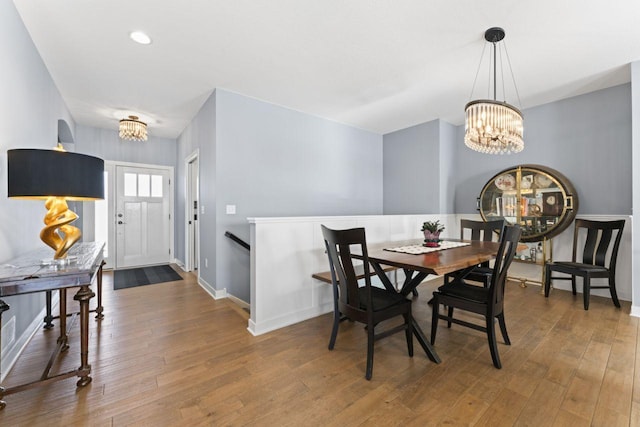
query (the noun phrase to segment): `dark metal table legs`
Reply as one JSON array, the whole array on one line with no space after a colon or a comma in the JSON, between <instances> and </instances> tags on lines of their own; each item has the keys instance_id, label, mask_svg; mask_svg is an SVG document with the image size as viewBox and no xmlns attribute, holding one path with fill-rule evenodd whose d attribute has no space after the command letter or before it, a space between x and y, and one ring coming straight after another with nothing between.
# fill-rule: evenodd
<instances>
[{"instance_id":1,"label":"dark metal table legs","mask_svg":"<svg viewBox=\"0 0 640 427\"><path fill-rule=\"evenodd\" d=\"M0 300L0 327L1 329L2 321L2 313L5 311L9 310L10 307L4 301ZM4 394L5 389L4 388L0 386L0 410L4 409L7 403L3 400ZM2 346L1 339L1 335L0 338L0 349ZM1 368L0 370L0 378L1 376Z\"/></svg>"},{"instance_id":2,"label":"dark metal table legs","mask_svg":"<svg viewBox=\"0 0 640 427\"><path fill-rule=\"evenodd\" d=\"M74 300L79 301L80 305L80 319L81 341L81 365L78 369L77 373L80 378L77 383L77 387L83 387L90 383L92 379L89 375L91 370L91 366L88 362L88 337L89 333L88 329L89 301L96 294L90 289L89 285L82 285L74 297Z\"/></svg>"},{"instance_id":3,"label":"dark metal table legs","mask_svg":"<svg viewBox=\"0 0 640 427\"><path fill-rule=\"evenodd\" d=\"M417 287L429 274L422 272L416 272L408 269L404 269L405 275L405 281L400 291L402 295L407 296L414 291ZM430 360L436 363L440 363L441 361L435 350L425 336L423 331L414 319L412 323L414 335ZM370 262L386 289L395 291L395 288L384 272L380 264L377 263L370 260Z\"/></svg>"}]
</instances>

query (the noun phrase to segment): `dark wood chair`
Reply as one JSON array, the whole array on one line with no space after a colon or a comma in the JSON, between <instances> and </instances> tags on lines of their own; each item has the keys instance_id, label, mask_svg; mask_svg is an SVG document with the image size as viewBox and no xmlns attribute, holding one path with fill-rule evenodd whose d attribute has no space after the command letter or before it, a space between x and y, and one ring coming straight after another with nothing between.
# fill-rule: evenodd
<instances>
[{"instance_id":1,"label":"dark wood chair","mask_svg":"<svg viewBox=\"0 0 640 427\"><path fill-rule=\"evenodd\" d=\"M552 280L571 280L573 295L576 295L576 276L583 277L583 289L584 309L589 310L590 289L609 289L614 305L620 307L616 290L615 275L617 256L625 223L625 220L608 221L594 221L582 219L575 219L575 225L573 243L573 254L571 262L554 261L545 265L545 297L548 297ZM596 278L608 278L608 286L591 286L591 280ZM582 246L582 260L578 261L579 246ZM552 276L553 272L562 273L569 276Z\"/></svg>"},{"instance_id":2,"label":"dark wood chair","mask_svg":"<svg viewBox=\"0 0 640 427\"><path fill-rule=\"evenodd\" d=\"M351 246L356 246L364 258L362 262L365 266L369 265L364 227L345 230L332 230L322 225L322 231L328 256L332 280L335 307L333 325L330 341L328 346L331 351L335 344L340 322L346 319L365 324L367 335L367 363L365 377L368 381L372 378L374 341L403 330L406 334L406 339L409 356L413 357L413 333L411 307L412 302L400 294L383 288L379 288L371 285L371 274L369 268L364 268L364 286L360 286L357 278L358 274L351 257ZM405 319L402 324L388 329L376 335L375 330L378 323L401 315Z\"/></svg>"},{"instance_id":3,"label":"dark wood chair","mask_svg":"<svg viewBox=\"0 0 640 427\"><path fill-rule=\"evenodd\" d=\"M438 323L439 319L446 320L449 328L454 323L481 331L486 332L493 363L496 368L500 369L502 365L499 357L495 329L495 319L497 318L505 344L510 345L504 315L504 292L508 269L515 255L522 230L517 226L506 226L501 235L500 246L494 264L490 284L487 288L474 285L470 285L459 279L441 286L433 294L431 344L435 344ZM453 317L455 308L483 315L485 319L485 325L483 326ZM440 303L448 307L447 315L439 314Z\"/></svg>"},{"instance_id":4,"label":"dark wood chair","mask_svg":"<svg viewBox=\"0 0 640 427\"><path fill-rule=\"evenodd\" d=\"M465 219L461 219L460 224L460 239L469 240L476 240L489 241L498 240L505 225L505 219L489 221L477 221ZM488 287L490 283L493 270L490 266L488 261L479 265L462 278L466 281L481 282L484 287ZM459 273L455 272L446 274L444 280L444 284L449 283L459 277Z\"/></svg>"}]
</instances>

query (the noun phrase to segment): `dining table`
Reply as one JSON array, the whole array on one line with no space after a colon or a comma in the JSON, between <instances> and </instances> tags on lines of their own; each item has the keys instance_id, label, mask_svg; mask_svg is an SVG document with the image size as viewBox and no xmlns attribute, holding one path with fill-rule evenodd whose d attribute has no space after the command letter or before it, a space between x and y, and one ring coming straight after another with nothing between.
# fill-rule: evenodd
<instances>
[{"instance_id":1,"label":"dining table","mask_svg":"<svg viewBox=\"0 0 640 427\"><path fill-rule=\"evenodd\" d=\"M367 244L367 253L369 262L375 271L386 289L400 293L406 297L413 292L422 281L429 275L435 275L442 276L448 273L455 273L456 278L463 278L477 265L491 260L495 257L500 246L500 242L470 241L455 239L446 239L441 242L441 246L433 248L425 248L422 241L416 240L410 241ZM412 322L414 335L430 360L437 364L442 361L414 318ZM385 273L385 266L393 266L402 269L406 276L399 290ZM363 254L352 253L352 257L361 260L365 259Z\"/></svg>"}]
</instances>

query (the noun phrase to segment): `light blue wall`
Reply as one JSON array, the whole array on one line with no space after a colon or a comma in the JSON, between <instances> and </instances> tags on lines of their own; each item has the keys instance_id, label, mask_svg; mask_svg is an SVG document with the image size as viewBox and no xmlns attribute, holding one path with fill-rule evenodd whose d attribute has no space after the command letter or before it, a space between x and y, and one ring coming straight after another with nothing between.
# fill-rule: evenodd
<instances>
[{"instance_id":1,"label":"light blue wall","mask_svg":"<svg viewBox=\"0 0 640 427\"><path fill-rule=\"evenodd\" d=\"M214 237L216 232L216 155L215 150L216 132L216 93L214 92L203 105L196 116L178 138L177 153L176 178L178 185L176 203L176 257L184 263L186 262L185 247L185 229L186 171L185 162L193 153L198 152L199 172L200 208L205 207L205 214L199 213L200 239L200 248L199 273L204 281L211 285L215 284L216 270L216 241ZM206 268L204 258L211 259Z\"/></svg>"},{"instance_id":2,"label":"light blue wall","mask_svg":"<svg viewBox=\"0 0 640 427\"><path fill-rule=\"evenodd\" d=\"M218 219L216 228L217 250L217 288L226 287L229 293L245 301L249 301L249 257L247 252L223 235L228 230L249 242L249 217L382 214L382 136L222 90L216 90L216 186ZM224 209L228 204L236 205L237 214L227 216Z\"/></svg>"},{"instance_id":3,"label":"light blue wall","mask_svg":"<svg viewBox=\"0 0 640 427\"><path fill-rule=\"evenodd\" d=\"M457 174L455 166L457 159L458 143L456 126L443 121L439 121L440 143L440 155L439 159L441 167L440 168L440 213L448 213L446 214L456 213L454 204L456 191L456 178Z\"/></svg>"},{"instance_id":4,"label":"light blue wall","mask_svg":"<svg viewBox=\"0 0 640 427\"><path fill-rule=\"evenodd\" d=\"M120 140L117 128L117 122L114 122L114 129L102 129L80 125L76 126L76 151L102 158L106 161L113 161L170 166L175 166L177 149L175 139L160 138L153 136L153 129L150 127L148 140L143 142Z\"/></svg>"},{"instance_id":5,"label":"light blue wall","mask_svg":"<svg viewBox=\"0 0 640 427\"><path fill-rule=\"evenodd\" d=\"M227 289L228 294L249 302L249 252L223 236L226 230L249 242L249 217L371 214L381 214L382 208L382 136L222 90L217 89L205 104L194 120L178 139L178 157L181 163L197 147L200 151L200 182L201 206L205 206L205 213L200 215L201 239L200 276L217 290ZM184 212L184 195L179 194L176 212ZM226 215L226 205L236 205L236 215ZM177 241L184 241L184 230L177 230ZM184 179L184 166L178 166L179 179ZM184 260L184 246L180 253ZM205 267L205 259L209 261L209 267Z\"/></svg>"},{"instance_id":6,"label":"light blue wall","mask_svg":"<svg viewBox=\"0 0 640 427\"><path fill-rule=\"evenodd\" d=\"M477 153L467 148L463 142L464 126L458 127L458 148L456 176L455 212L460 213L476 213L476 199L488 179L501 170L518 164L529 163L545 165L555 169L563 174L573 183L580 198L580 214L594 214L631 215L631 205L632 172L631 165L631 89L629 83L610 88L524 110L525 128L525 149L519 154L498 156Z\"/></svg>"},{"instance_id":7,"label":"light blue wall","mask_svg":"<svg viewBox=\"0 0 640 427\"><path fill-rule=\"evenodd\" d=\"M384 198L384 214L427 214L442 213L440 207L440 189L441 175L440 120L436 120L384 135L383 151L384 164L383 168L384 172L383 190Z\"/></svg>"},{"instance_id":8,"label":"light blue wall","mask_svg":"<svg viewBox=\"0 0 640 427\"><path fill-rule=\"evenodd\" d=\"M580 198L580 214L631 215L632 172L631 151L631 84L625 84L525 110L525 148L521 153L510 155L487 155L470 150L464 144L464 125L455 127L437 120L384 135L384 157L385 167L384 186L384 214L439 213L477 213L476 200L486 182L499 171L519 164L530 163L552 167L565 175L575 186ZM439 168L425 166L432 153L439 153Z\"/></svg>"},{"instance_id":9,"label":"light blue wall","mask_svg":"<svg viewBox=\"0 0 640 427\"><path fill-rule=\"evenodd\" d=\"M11 1L0 1L0 56L3 60L0 69L0 193L0 263L31 250L43 247L39 234L46 211L43 201L8 200L7 195L6 150L16 148L37 148L48 149L56 146L59 118L69 123L72 132L75 125L57 89ZM44 294L35 294L23 296L2 298L12 308L3 314L3 322L7 321L16 315L16 338L20 337L44 306ZM13 347L1 355L5 361L14 356L19 348Z\"/></svg>"}]
</instances>

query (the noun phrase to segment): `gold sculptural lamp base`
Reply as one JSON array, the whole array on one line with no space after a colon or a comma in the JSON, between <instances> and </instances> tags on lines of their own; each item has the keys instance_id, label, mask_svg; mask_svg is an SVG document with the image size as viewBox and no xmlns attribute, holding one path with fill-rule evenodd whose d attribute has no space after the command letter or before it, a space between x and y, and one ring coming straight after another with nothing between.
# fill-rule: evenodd
<instances>
[{"instance_id":1,"label":"gold sculptural lamp base","mask_svg":"<svg viewBox=\"0 0 640 427\"><path fill-rule=\"evenodd\" d=\"M78 228L69 224L79 218L77 214L69 209L65 197L50 197L45 201L45 206L48 210L44 218L45 227L41 230L40 237L42 241L50 247L55 250L54 260L62 259L66 258L68 251L80 238L82 234Z\"/></svg>"}]
</instances>

